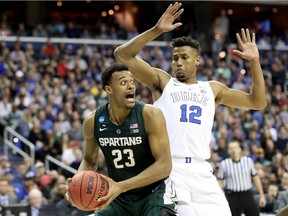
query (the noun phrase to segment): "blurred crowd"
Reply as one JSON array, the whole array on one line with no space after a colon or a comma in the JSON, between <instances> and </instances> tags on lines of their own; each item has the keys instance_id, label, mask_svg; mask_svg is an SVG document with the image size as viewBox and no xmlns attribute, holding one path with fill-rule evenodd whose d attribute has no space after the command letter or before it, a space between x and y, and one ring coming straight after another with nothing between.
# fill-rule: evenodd
<instances>
[{"instance_id":1,"label":"blurred crowd","mask_svg":"<svg viewBox=\"0 0 288 216\"><path fill-rule=\"evenodd\" d=\"M73 208L64 200L64 185L67 177L71 175L54 167L51 171L47 172L43 163L46 155L51 155L77 170L82 158L82 121L89 113L107 102L107 96L101 85L101 72L116 61L113 55L115 45L86 45L52 44L49 37L59 36L88 38L88 31L73 31L73 23L43 27L40 23L31 31L27 31L24 24L20 22L18 31L13 31L3 22L0 30L7 35L47 37L47 42L42 44L39 48L35 48L35 44L17 41L10 47L3 41L1 45L0 66L0 132L8 125L35 145L36 165L31 165L30 158L25 158L21 164L13 164L2 154L0 164L0 205L5 205L10 203L36 202L35 206L42 205L66 206L61 209L68 212ZM272 213L288 204L288 95L287 91L288 73L288 53L272 50L262 51L260 59L266 85L267 109L259 111L242 110L221 106L217 107L213 129L213 134L211 144L211 163L217 176L219 162L229 156L227 150L227 143L232 140L239 140L244 146L244 153L254 160L266 194L267 204L262 212ZM220 58L216 55L203 54L197 73L197 80L208 80L215 79L235 89L249 92L252 79L249 64L244 63L245 74L240 73L242 67L237 60L227 63L226 59ZM165 47L151 46L143 49L139 55L141 59L172 74L171 61L172 50L170 46ZM99 24L98 38L113 39L121 39L131 37L138 32L130 33L114 33L114 28ZM136 82L137 99L152 104L152 98L150 90L141 84ZM107 174L104 157L100 154L98 166L101 173ZM15 145L27 152L26 146L18 140Z\"/></svg>"}]
</instances>

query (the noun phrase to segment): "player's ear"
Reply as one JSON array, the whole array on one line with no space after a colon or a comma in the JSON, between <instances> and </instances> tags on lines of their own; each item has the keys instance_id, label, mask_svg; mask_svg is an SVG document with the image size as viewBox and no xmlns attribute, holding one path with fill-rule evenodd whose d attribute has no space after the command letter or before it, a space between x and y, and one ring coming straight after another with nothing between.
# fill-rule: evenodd
<instances>
[{"instance_id":1,"label":"player's ear","mask_svg":"<svg viewBox=\"0 0 288 216\"><path fill-rule=\"evenodd\" d=\"M200 63L200 59L201 61L200 56L196 56L195 60L196 62L197 67Z\"/></svg>"},{"instance_id":2,"label":"player's ear","mask_svg":"<svg viewBox=\"0 0 288 216\"><path fill-rule=\"evenodd\" d=\"M106 94L111 94L112 92L112 90L110 86L108 85L107 84L104 88L104 90L108 93Z\"/></svg>"}]
</instances>

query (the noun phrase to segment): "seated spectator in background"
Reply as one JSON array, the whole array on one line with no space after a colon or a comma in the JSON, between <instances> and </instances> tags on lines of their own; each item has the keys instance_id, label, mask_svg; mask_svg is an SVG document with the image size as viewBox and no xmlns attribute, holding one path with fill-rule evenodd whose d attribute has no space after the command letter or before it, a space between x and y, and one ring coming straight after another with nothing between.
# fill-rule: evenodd
<instances>
[{"instance_id":1,"label":"seated spectator in background","mask_svg":"<svg viewBox=\"0 0 288 216\"><path fill-rule=\"evenodd\" d=\"M16 128L16 132L17 132L24 137L28 139L29 134L33 127L33 123L31 110L28 108L24 110L23 111L23 112L21 120L20 119Z\"/></svg>"},{"instance_id":2,"label":"seated spectator in background","mask_svg":"<svg viewBox=\"0 0 288 216\"><path fill-rule=\"evenodd\" d=\"M12 104L12 108L10 113L4 117L6 122L6 125L11 127L11 128L15 130L17 127L22 118L22 111L18 109L17 105L16 104Z\"/></svg>"},{"instance_id":3,"label":"seated spectator in background","mask_svg":"<svg viewBox=\"0 0 288 216\"><path fill-rule=\"evenodd\" d=\"M45 166L43 162L37 162L35 165L35 172L34 181L36 182L39 187L39 188L43 194L44 197L49 198L50 192L50 190L53 188L51 187L52 181L52 177L48 174L46 172Z\"/></svg>"},{"instance_id":4,"label":"seated spectator in background","mask_svg":"<svg viewBox=\"0 0 288 216\"><path fill-rule=\"evenodd\" d=\"M278 186L274 184L272 184L268 186L268 191L266 194L265 192L266 204L264 207L260 207L260 212L263 213L271 214L275 213L279 210L278 197ZM259 200L259 195L256 195L255 198L258 203Z\"/></svg>"},{"instance_id":5,"label":"seated spectator in background","mask_svg":"<svg viewBox=\"0 0 288 216\"><path fill-rule=\"evenodd\" d=\"M36 160L44 160L45 151L44 147L47 143L47 139L45 131L42 129L40 120L36 119L34 119L33 122L33 127L27 139L35 145L35 156ZM28 149L25 151L28 152Z\"/></svg>"},{"instance_id":6,"label":"seated spectator in background","mask_svg":"<svg viewBox=\"0 0 288 216\"><path fill-rule=\"evenodd\" d=\"M15 204L18 203L18 200L16 196L14 195L9 195L9 182L7 178L2 176L1 178L0 176L0 206L7 206L11 204Z\"/></svg>"},{"instance_id":7,"label":"seated spectator in background","mask_svg":"<svg viewBox=\"0 0 288 216\"><path fill-rule=\"evenodd\" d=\"M54 124L52 120L47 117L47 113L43 110L40 110L37 116L41 124L42 131L43 129L45 132L50 131L54 130L53 129L53 124Z\"/></svg>"},{"instance_id":8,"label":"seated spectator in background","mask_svg":"<svg viewBox=\"0 0 288 216\"><path fill-rule=\"evenodd\" d=\"M60 132L65 133L67 133L71 128L71 123L67 120L65 115L64 112L60 112L59 114L58 112L58 120Z\"/></svg>"},{"instance_id":9,"label":"seated spectator in background","mask_svg":"<svg viewBox=\"0 0 288 216\"><path fill-rule=\"evenodd\" d=\"M288 130L285 126L281 126L283 127L280 127L280 129L278 133L278 138L276 142L275 141L276 147L276 149L285 154L288 152Z\"/></svg>"},{"instance_id":10,"label":"seated spectator in background","mask_svg":"<svg viewBox=\"0 0 288 216\"><path fill-rule=\"evenodd\" d=\"M97 102L94 100L90 100L88 103L88 107L84 110L82 116L80 117L84 120L87 115L93 111L95 111L97 107Z\"/></svg>"},{"instance_id":11,"label":"seated spectator in background","mask_svg":"<svg viewBox=\"0 0 288 216\"><path fill-rule=\"evenodd\" d=\"M279 210L283 208L288 205L288 190L284 190L286 191L279 191L279 194L277 199L278 203L278 210Z\"/></svg>"},{"instance_id":12,"label":"seated spectator in background","mask_svg":"<svg viewBox=\"0 0 288 216\"><path fill-rule=\"evenodd\" d=\"M24 37L29 36L29 32L27 31L24 23L23 22L19 22L21 23L18 23L18 28L16 32L16 36L20 37Z\"/></svg>"},{"instance_id":13,"label":"seated spectator in background","mask_svg":"<svg viewBox=\"0 0 288 216\"><path fill-rule=\"evenodd\" d=\"M20 201L24 199L27 194L25 190L25 187L21 180L21 182L14 181L17 179L14 177L18 175L18 172L16 171L12 172L14 171L10 168L6 168L3 173L3 176L7 179L9 184L13 189L15 193L15 196L17 196L17 200Z\"/></svg>"},{"instance_id":14,"label":"seated spectator in background","mask_svg":"<svg viewBox=\"0 0 288 216\"><path fill-rule=\"evenodd\" d=\"M42 23L38 23L34 29L32 31L32 36L35 37L46 37L48 36L47 32L43 26Z\"/></svg>"},{"instance_id":15,"label":"seated spectator in background","mask_svg":"<svg viewBox=\"0 0 288 216\"><path fill-rule=\"evenodd\" d=\"M44 206L48 205L48 203L47 199L44 198L41 191L39 189L35 188L34 188L29 192L28 196L28 200L27 200L31 207L31 216L41 216L41 214L39 214L40 209Z\"/></svg>"},{"instance_id":16,"label":"seated spectator in background","mask_svg":"<svg viewBox=\"0 0 288 216\"><path fill-rule=\"evenodd\" d=\"M72 123L72 128L68 131L69 139L69 140L82 141L84 140L82 133L82 125L80 121L81 120L74 120Z\"/></svg>"},{"instance_id":17,"label":"seated spectator in background","mask_svg":"<svg viewBox=\"0 0 288 216\"><path fill-rule=\"evenodd\" d=\"M75 148L74 151L75 159L70 165L71 167L77 170L78 170L79 167L82 159L83 157L83 153L81 149L79 148Z\"/></svg>"},{"instance_id":18,"label":"seated spectator in background","mask_svg":"<svg viewBox=\"0 0 288 216\"><path fill-rule=\"evenodd\" d=\"M57 183L55 187L55 194L53 194L53 196L49 202L49 204L55 205L59 202L65 199L66 188L66 184L64 183Z\"/></svg>"}]
</instances>

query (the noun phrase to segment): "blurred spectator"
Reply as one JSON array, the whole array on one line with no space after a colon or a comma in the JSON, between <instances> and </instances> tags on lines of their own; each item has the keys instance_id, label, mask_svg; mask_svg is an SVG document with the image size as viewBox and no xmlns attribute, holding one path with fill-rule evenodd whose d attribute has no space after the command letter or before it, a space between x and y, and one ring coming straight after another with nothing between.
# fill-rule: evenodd
<instances>
[{"instance_id":1,"label":"blurred spectator","mask_svg":"<svg viewBox=\"0 0 288 216\"><path fill-rule=\"evenodd\" d=\"M274 214L279 210L278 197L278 186L274 184L272 184L268 186L268 191L266 194L265 192L266 204L265 206L260 208L260 212L263 213L270 214ZM259 200L259 196L258 195L255 198L257 202Z\"/></svg>"},{"instance_id":2,"label":"blurred spectator","mask_svg":"<svg viewBox=\"0 0 288 216\"><path fill-rule=\"evenodd\" d=\"M18 200L16 196L14 195L9 195L9 184L8 180L4 177L0 177L0 206L8 206L10 204L14 204L18 203Z\"/></svg>"},{"instance_id":3,"label":"blurred spectator","mask_svg":"<svg viewBox=\"0 0 288 216\"><path fill-rule=\"evenodd\" d=\"M65 114L62 112L61 111L58 115L58 117L59 129L61 133L67 133L70 129L71 131L71 124L66 118Z\"/></svg>"},{"instance_id":4,"label":"blurred spectator","mask_svg":"<svg viewBox=\"0 0 288 216\"><path fill-rule=\"evenodd\" d=\"M45 150L44 151L44 146L47 145L47 141L46 132L41 128L41 124L40 120L36 119L34 119L33 122L33 127L29 134L28 139L31 142L35 145L35 154L36 160L44 160ZM28 149L25 151L28 152Z\"/></svg>"},{"instance_id":5,"label":"blurred spectator","mask_svg":"<svg viewBox=\"0 0 288 216\"><path fill-rule=\"evenodd\" d=\"M16 104L12 104L12 108L10 113L9 114L5 116L5 121L7 122L7 126L9 126L15 130L16 129L18 125L21 120L22 116L22 111L18 109Z\"/></svg>"},{"instance_id":6,"label":"blurred spectator","mask_svg":"<svg viewBox=\"0 0 288 216\"><path fill-rule=\"evenodd\" d=\"M281 152L285 154L287 154L288 150L288 128L284 126L280 127L280 129L278 133L278 137L276 143L275 142L276 146L276 150L277 149Z\"/></svg>"},{"instance_id":7,"label":"blurred spectator","mask_svg":"<svg viewBox=\"0 0 288 216\"><path fill-rule=\"evenodd\" d=\"M48 203L47 199L44 198L41 191L39 189L35 188L33 188L30 192L29 190L28 199L26 202L30 204L31 208L31 216L41 216L41 214L39 212L42 207L48 205Z\"/></svg>"},{"instance_id":8,"label":"blurred spectator","mask_svg":"<svg viewBox=\"0 0 288 216\"><path fill-rule=\"evenodd\" d=\"M86 119L84 118L90 113L96 110L97 104L95 100L90 100L88 103L88 108L86 108L83 112L82 117L81 115L82 119Z\"/></svg>"},{"instance_id":9,"label":"blurred spectator","mask_svg":"<svg viewBox=\"0 0 288 216\"><path fill-rule=\"evenodd\" d=\"M24 110L23 111L23 112L21 120L20 119L16 128L16 131L21 135L26 138L28 138L29 134L33 127L33 119L31 114L31 110L28 108Z\"/></svg>"},{"instance_id":10,"label":"blurred spectator","mask_svg":"<svg viewBox=\"0 0 288 216\"><path fill-rule=\"evenodd\" d=\"M32 36L37 37L47 37L47 33L42 24L43 23L38 23L35 28L34 28L32 32Z\"/></svg>"},{"instance_id":11,"label":"blurred spectator","mask_svg":"<svg viewBox=\"0 0 288 216\"><path fill-rule=\"evenodd\" d=\"M72 126L70 130L68 130L69 139L72 140L79 141L83 141L84 139L82 133L82 127L81 123L79 119L72 121Z\"/></svg>"},{"instance_id":12,"label":"blurred spectator","mask_svg":"<svg viewBox=\"0 0 288 216\"><path fill-rule=\"evenodd\" d=\"M16 32L16 36L20 37L24 37L29 36L29 32L27 31L24 23L23 22L19 22L21 23L18 23L18 28Z\"/></svg>"},{"instance_id":13,"label":"blurred spectator","mask_svg":"<svg viewBox=\"0 0 288 216\"><path fill-rule=\"evenodd\" d=\"M9 185L12 187L15 194L14 194L17 198L17 202L23 200L24 198L27 194L25 190L25 187L21 179L21 181L20 181L15 177L18 176L18 172L17 170L13 171L12 168L6 168L3 173L3 177L4 175L8 181Z\"/></svg>"}]
</instances>

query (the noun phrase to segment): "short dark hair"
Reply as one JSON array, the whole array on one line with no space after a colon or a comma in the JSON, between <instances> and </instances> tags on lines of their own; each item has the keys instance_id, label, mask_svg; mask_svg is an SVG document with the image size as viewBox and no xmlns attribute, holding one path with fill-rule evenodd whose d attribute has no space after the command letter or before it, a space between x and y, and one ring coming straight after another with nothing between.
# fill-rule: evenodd
<instances>
[{"instance_id":1,"label":"short dark hair","mask_svg":"<svg viewBox=\"0 0 288 216\"><path fill-rule=\"evenodd\" d=\"M123 71L129 71L128 65L127 67L125 64L118 63L114 63L116 64L113 64L107 68L102 72L101 77L103 89L104 89L106 85L109 85L111 78L111 77L114 72Z\"/></svg>"},{"instance_id":2,"label":"short dark hair","mask_svg":"<svg viewBox=\"0 0 288 216\"><path fill-rule=\"evenodd\" d=\"M193 38L190 36L185 37L185 36L182 37L175 38L172 40L172 44L173 48L177 47L188 46L197 50L198 54L200 54L200 44L198 40L192 39Z\"/></svg>"}]
</instances>

